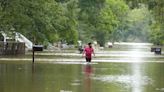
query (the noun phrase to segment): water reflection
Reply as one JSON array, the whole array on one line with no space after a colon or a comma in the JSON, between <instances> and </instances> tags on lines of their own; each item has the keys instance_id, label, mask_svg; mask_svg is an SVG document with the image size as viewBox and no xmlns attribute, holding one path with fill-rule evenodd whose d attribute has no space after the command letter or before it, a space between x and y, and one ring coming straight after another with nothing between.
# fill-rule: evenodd
<instances>
[{"instance_id":1,"label":"water reflection","mask_svg":"<svg viewBox=\"0 0 164 92\"><path fill-rule=\"evenodd\" d=\"M53 64L55 65L49 64L38 64L34 65L28 64L23 65L17 64L0 64L0 92L61 92L59 91L68 92L111 92L109 91L116 92L151 92L162 91L164 87L163 80L164 82L164 74L162 70L164 69L164 64L154 63L145 64L141 63L100 63L98 64L85 65L67 64L66 65L60 64ZM76 83L73 86L72 83ZM152 79L153 81L153 86L152 83ZM80 67L82 66L83 68ZM144 73L146 72L147 74ZM144 90L147 89L146 91Z\"/></svg>"},{"instance_id":2,"label":"water reflection","mask_svg":"<svg viewBox=\"0 0 164 92\"><path fill-rule=\"evenodd\" d=\"M131 46L131 48L130 52L127 53L129 58L128 58L131 63L130 68L126 70L130 70L130 72L126 71L128 73L124 74L117 74L103 75L99 75L93 78L96 80L98 80L108 83L112 83L113 85L120 86L118 85L123 84L125 90L129 89L130 90L131 88L131 92L144 92L143 90L144 86L148 85L152 83L152 79L149 77L142 74L144 72L143 67L141 70L141 68L143 64L143 59L144 61L143 56L146 54L140 52L142 52L141 49L142 51L142 46ZM121 67L123 68L116 67L118 71L120 69L122 70L127 68L123 67L125 68ZM125 64L124 64L125 66L127 65Z\"/></svg>"},{"instance_id":3,"label":"water reflection","mask_svg":"<svg viewBox=\"0 0 164 92\"><path fill-rule=\"evenodd\" d=\"M142 47L141 45L137 46L137 49L136 50L136 46L131 46L133 47L132 51L134 52L132 53L131 54L132 57L136 57L138 58L134 58L134 61L138 63L134 63L132 64L132 68L133 76L134 80L131 85L132 85L132 92L142 92L142 85L143 87L142 80L142 76L143 78L142 73L143 72L139 70L142 70L140 69L142 60L142 57L140 57L145 55L143 53L139 53L142 51L140 51Z\"/></svg>"},{"instance_id":4,"label":"water reflection","mask_svg":"<svg viewBox=\"0 0 164 92\"><path fill-rule=\"evenodd\" d=\"M93 70L91 64L86 64L84 67L84 72L85 76L84 79L84 83L85 89L84 87L85 91L86 92L91 92L92 84L91 75L92 77Z\"/></svg>"},{"instance_id":5,"label":"water reflection","mask_svg":"<svg viewBox=\"0 0 164 92\"><path fill-rule=\"evenodd\" d=\"M133 68L133 74L134 80L131 85L132 85L132 92L142 92L142 80L143 82L141 73L140 68L140 64L133 64L132 67L133 65L132 70Z\"/></svg>"},{"instance_id":6,"label":"water reflection","mask_svg":"<svg viewBox=\"0 0 164 92\"><path fill-rule=\"evenodd\" d=\"M161 70L164 70L164 63L159 63L164 61L163 55L157 56L148 51L150 50L146 46L142 47L143 46L132 46L131 44L129 51L107 51L107 53L97 53L97 55L106 55L111 56L104 59L100 58L93 59L93 62L90 64L85 64L84 59L74 58L63 58L59 59L53 58L52 59L45 56L40 56L43 58L37 58L35 64L33 65L29 62L22 62L26 59L22 59L22 61L15 59L9 60L9 62L4 61L0 62L0 92L162 92L164 89L164 72ZM119 56L119 55L123 57L112 57L115 56ZM156 63L158 59L160 62Z\"/></svg>"},{"instance_id":7,"label":"water reflection","mask_svg":"<svg viewBox=\"0 0 164 92\"><path fill-rule=\"evenodd\" d=\"M132 65L131 70L127 71L126 70L125 66L126 67L127 67L126 65L123 67L120 66L120 67L121 68L117 67L117 71L122 68L122 70L125 70L125 71L122 72L125 72L126 71L126 73L127 74L124 74L120 72L119 73L117 72L109 72L109 74L107 75L98 75L92 78L95 80L101 81L102 83L100 84L106 83L104 84L109 84L108 88L109 87L112 88L113 86L117 88L118 89L112 89L113 91L117 91L124 90L126 92L144 92L143 89L144 87L149 85L149 87L152 83L152 79L148 76L142 75L141 66L143 65L140 63L133 63L135 64L130 64Z\"/></svg>"}]
</instances>

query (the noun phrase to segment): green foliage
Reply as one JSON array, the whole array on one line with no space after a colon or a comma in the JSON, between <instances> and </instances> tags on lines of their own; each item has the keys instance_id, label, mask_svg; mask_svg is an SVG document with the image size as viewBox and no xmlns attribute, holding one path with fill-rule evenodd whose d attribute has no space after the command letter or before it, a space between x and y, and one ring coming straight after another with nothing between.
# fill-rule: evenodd
<instances>
[{"instance_id":1,"label":"green foliage","mask_svg":"<svg viewBox=\"0 0 164 92\"><path fill-rule=\"evenodd\" d=\"M83 40L87 37L89 41L89 39L96 40L97 40L100 45L103 46L108 39L109 41L110 34L116 30L119 25L119 24L122 20L122 17L125 16L127 9L128 11L128 6L121 0L117 1L113 0L95 0L97 1L90 0L88 1L84 0L80 0L80 9L81 9L79 18L80 22L79 27L79 34L81 35L85 35L86 34L87 36L84 36L84 39L83 38L82 36L79 37Z\"/></svg>"},{"instance_id":2,"label":"green foliage","mask_svg":"<svg viewBox=\"0 0 164 92\"><path fill-rule=\"evenodd\" d=\"M75 13L74 15L75 4L75 0L74 1L70 0L70 2L66 2L65 6L64 4L57 3L56 1L50 0L22 0L24 1L18 0L7 0L5 1L0 1L0 21L1 21L0 25L0 29L4 31L12 31L9 29L14 28L15 30L13 31L17 31L21 33L22 33L35 43L42 43L46 41L51 42L57 41L61 39L65 39L70 41L71 40L74 44L77 40L77 36L76 27L77 26L76 19L77 19ZM60 34L63 32L63 35ZM68 38L71 37L70 39Z\"/></svg>"},{"instance_id":3,"label":"green foliage","mask_svg":"<svg viewBox=\"0 0 164 92\"><path fill-rule=\"evenodd\" d=\"M114 42L115 41L119 41L122 34L121 34L125 25L126 25L125 20L129 10L129 8L125 3L123 0L107 0L108 6L112 12L112 15L108 15L113 18L110 20L110 19L107 21L111 21L111 26L110 24L111 28L111 31L109 36L110 40L110 41ZM107 10L109 10L108 8Z\"/></svg>"},{"instance_id":4,"label":"green foliage","mask_svg":"<svg viewBox=\"0 0 164 92\"><path fill-rule=\"evenodd\" d=\"M6 31L12 31L9 29L13 28L16 29L13 31L17 31L21 33L22 33L32 40L34 39L36 44L38 42L44 42L42 41L47 40L48 34L45 33L52 32L53 28L50 22L51 22L51 19L50 19L54 14L50 16L49 14L53 14L46 9L50 6L47 5L47 3L56 5L55 4L54 2L49 2L50 0L46 2L43 0L38 0L34 1L26 0L23 1L19 0L15 0L13 1L5 1L3 2L8 3L3 5L1 1L1 6L3 6L2 13L3 11L3 17L2 15L1 21L2 21L0 25L1 25L1 30ZM8 29L6 29L7 27Z\"/></svg>"},{"instance_id":5,"label":"green foliage","mask_svg":"<svg viewBox=\"0 0 164 92\"><path fill-rule=\"evenodd\" d=\"M68 42L68 44L73 44L77 43L78 38L77 27L78 22L77 21L77 15L79 11L78 7L77 6L77 1L75 0L69 0L71 1L67 1L66 3L61 4L62 8L62 13L61 17L62 17L58 24L60 24L60 27L58 33L60 37L60 40L64 40Z\"/></svg>"},{"instance_id":6,"label":"green foliage","mask_svg":"<svg viewBox=\"0 0 164 92\"><path fill-rule=\"evenodd\" d=\"M163 18L164 10L164 0L0 0L0 29L9 33L11 31L17 31L23 34L28 38L35 43L39 43L43 44L52 43L58 41L65 41L70 44L76 44L77 40L81 40L84 42L88 42L93 40L97 40L100 45L102 46L109 40L113 42L116 41L131 41L138 40L147 41L147 38L149 38L151 42L158 43L162 44L163 42L164 35L159 33L163 33L164 27L164 16ZM150 36L147 35L150 33Z\"/></svg>"},{"instance_id":7,"label":"green foliage","mask_svg":"<svg viewBox=\"0 0 164 92\"><path fill-rule=\"evenodd\" d=\"M155 44L163 44L163 40L164 36L163 35L159 35L161 32L162 34L164 29L163 25L164 27L164 21L163 23L164 19L163 15L164 13L164 1L162 0L125 0L127 4L128 4L132 11L136 10L137 9L141 9L141 8L143 5L146 6L147 10L145 11L144 12L142 8L142 11L138 11L138 15L139 13L143 13L143 14L139 14L142 15L137 17L140 18L141 18L143 17L141 16L145 17L143 20L140 20L140 22L136 22L133 24L134 23L129 23L127 24L132 25L131 27L129 26L128 25L124 34L127 38L128 34L127 36L128 33L135 34L137 33L142 40L145 41L146 41L145 38L151 39L150 40L150 42L153 42ZM132 16L135 16L137 12L133 13L132 12ZM130 31L129 28L130 27L133 31ZM145 14L146 16L146 17L144 16L144 13L146 13L148 14ZM142 31L138 32L138 29ZM133 34L131 37L135 37ZM148 34L152 34L150 35L148 37ZM141 28L143 29L145 30L141 30ZM139 26L138 23L140 24ZM146 12L150 12L148 13ZM135 30L136 28L136 32Z\"/></svg>"},{"instance_id":8,"label":"green foliage","mask_svg":"<svg viewBox=\"0 0 164 92\"><path fill-rule=\"evenodd\" d=\"M148 33L150 32L150 28L151 18L150 11L143 5L141 6L139 7L141 8L136 8L130 11L129 12L126 19L126 30L122 33L124 34L123 41L133 41L142 42L146 42L148 39Z\"/></svg>"},{"instance_id":9,"label":"green foliage","mask_svg":"<svg viewBox=\"0 0 164 92\"><path fill-rule=\"evenodd\" d=\"M162 31L162 27L158 24L153 24L151 28L152 30L150 34L150 41L157 45L161 45L164 44L164 33L163 35L164 31L163 29Z\"/></svg>"}]
</instances>

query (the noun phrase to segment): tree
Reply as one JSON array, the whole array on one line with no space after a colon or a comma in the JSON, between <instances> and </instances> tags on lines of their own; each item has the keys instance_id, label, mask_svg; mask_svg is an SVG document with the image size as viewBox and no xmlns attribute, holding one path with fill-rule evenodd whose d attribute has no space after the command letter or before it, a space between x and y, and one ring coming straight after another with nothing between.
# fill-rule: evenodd
<instances>
[{"instance_id":1,"label":"tree","mask_svg":"<svg viewBox=\"0 0 164 92\"><path fill-rule=\"evenodd\" d=\"M76 27L77 23L76 18L75 11L74 11L76 7L75 4L75 0L71 0L62 4L53 0L22 0L1 0L0 3L0 21L1 21L0 25L0 29L4 31L8 32L12 31L9 29L14 28L15 30L13 31L17 31L23 34L28 38L36 43L40 43L42 44L44 43L57 41L61 39L67 39L65 40L76 42L77 38L77 32ZM63 29L64 31L63 35L61 35ZM65 34L66 32L66 36Z\"/></svg>"},{"instance_id":2,"label":"tree","mask_svg":"<svg viewBox=\"0 0 164 92\"><path fill-rule=\"evenodd\" d=\"M120 1L110 0L94 0L96 1L91 0L87 1L83 0L80 0L80 6L79 4L81 11L80 10L80 15L79 17L80 23L79 27L80 33L84 33L83 34L87 33L87 37L91 39L94 38L94 40L97 40L100 45L103 46L104 46L105 42L110 39L109 38L110 34L116 30L118 26L120 21L122 21L121 19L121 15L124 16L128 8L125 3L121 0ZM85 28L84 28L80 26L85 26Z\"/></svg>"},{"instance_id":3,"label":"tree","mask_svg":"<svg viewBox=\"0 0 164 92\"><path fill-rule=\"evenodd\" d=\"M122 33L124 34L123 39L123 41L134 41L137 42L135 41L139 42L137 41L142 42L147 42L148 40L148 35L149 37L148 33L150 32L150 25L152 18L151 14L150 16L150 11L148 9L145 5L141 5L140 8L135 8L130 11L129 12L126 19L127 19L126 22L126 30Z\"/></svg>"},{"instance_id":4,"label":"tree","mask_svg":"<svg viewBox=\"0 0 164 92\"><path fill-rule=\"evenodd\" d=\"M49 34L46 33L54 33L54 28L51 23L51 20L56 13L50 12L51 11L55 10L57 7L55 2L52 2L52 0L45 1L43 0L34 0L36 1L26 0L23 1L19 0L4 0L6 1L1 1L2 13L0 26L2 31L12 31L9 29L14 28L15 30L13 31L17 31L24 34L26 36L31 40L35 39L34 43L41 43L45 41L46 40L48 40Z\"/></svg>"},{"instance_id":5,"label":"tree","mask_svg":"<svg viewBox=\"0 0 164 92\"><path fill-rule=\"evenodd\" d=\"M97 30L98 19L101 8L102 8L105 1L106 0L79 0L79 6L80 10L78 18L79 22L78 29L79 35L79 39L85 42L90 42L96 39L93 38L97 38L95 36L95 30Z\"/></svg>"},{"instance_id":6,"label":"tree","mask_svg":"<svg viewBox=\"0 0 164 92\"><path fill-rule=\"evenodd\" d=\"M161 45L164 44L164 39L163 41L164 37L164 33L163 35L164 31L164 30L162 30L161 26L158 24L153 24L151 28L152 30L150 33L150 38L149 38L151 42L152 42L157 45Z\"/></svg>"},{"instance_id":7,"label":"tree","mask_svg":"<svg viewBox=\"0 0 164 92\"><path fill-rule=\"evenodd\" d=\"M121 38L122 34L124 30L124 27L126 23L125 24L126 20L126 17L128 13L129 9L129 8L123 0L116 1L114 0L107 0L108 2L109 7L110 7L113 14L111 15L113 16L109 15L110 16L114 18L113 20L111 19L107 20L110 21L111 21L111 26L112 26L110 35L109 36L110 42L111 40L114 44L115 41L119 41ZM107 10L109 10L108 8Z\"/></svg>"},{"instance_id":8,"label":"tree","mask_svg":"<svg viewBox=\"0 0 164 92\"><path fill-rule=\"evenodd\" d=\"M150 41L154 43L155 44L157 44L157 42L161 44L163 44L164 40L163 37L164 39L163 35L159 35L161 32L162 34L164 29L163 25L164 27L164 21L163 23L164 19L163 15L164 13L164 1L162 0L125 0L131 9L137 8L142 4L144 4L149 7L148 8L151 12L152 10L151 14L153 15L153 19L154 19L152 23L150 23L150 26L152 26L151 29L150 35L151 34L149 37L149 39L151 39Z\"/></svg>"},{"instance_id":9,"label":"tree","mask_svg":"<svg viewBox=\"0 0 164 92\"><path fill-rule=\"evenodd\" d=\"M60 15L60 19L62 19L58 21L58 24L60 24L60 26L58 30L58 33L60 37L60 40L64 40L68 42L70 44L76 44L78 39L77 27L78 25L77 16L79 9L78 10L77 3L79 3L75 0L69 0L69 1L62 3L61 2L62 10L62 15Z\"/></svg>"}]
</instances>

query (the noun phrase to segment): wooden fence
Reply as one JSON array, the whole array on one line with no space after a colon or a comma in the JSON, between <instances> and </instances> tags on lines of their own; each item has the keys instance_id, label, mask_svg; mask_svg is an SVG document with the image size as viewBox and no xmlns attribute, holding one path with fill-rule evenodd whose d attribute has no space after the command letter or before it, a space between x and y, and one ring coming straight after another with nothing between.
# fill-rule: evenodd
<instances>
[{"instance_id":1,"label":"wooden fence","mask_svg":"<svg viewBox=\"0 0 164 92\"><path fill-rule=\"evenodd\" d=\"M23 54L24 56L25 52L25 43L21 42L2 42L1 40L0 45L0 55L14 55Z\"/></svg>"}]
</instances>

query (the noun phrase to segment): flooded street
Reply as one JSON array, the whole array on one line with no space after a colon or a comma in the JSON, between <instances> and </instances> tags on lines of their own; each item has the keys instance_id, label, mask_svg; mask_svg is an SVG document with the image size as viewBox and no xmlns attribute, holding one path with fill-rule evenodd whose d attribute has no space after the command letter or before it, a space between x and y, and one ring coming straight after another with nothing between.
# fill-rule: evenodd
<instances>
[{"instance_id":1,"label":"flooded street","mask_svg":"<svg viewBox=\"0 0 164 92\"><path fill-rule=\"evenodd\" d=\"M115 48L103 50L96 51L96 57L93 58L93 62L90 64L85 63L85 59L81 58L81 54L79 54L75 51L76 52L60 53L55 53L51 52L51 53L46 52L36 53L36 58L35 64L32 64L32 59L30 54L24 57L0 57L0 92L164 92L164 55L156 55L150 51L150 44L117 44Z\"/></svg>"}]
</instances>

